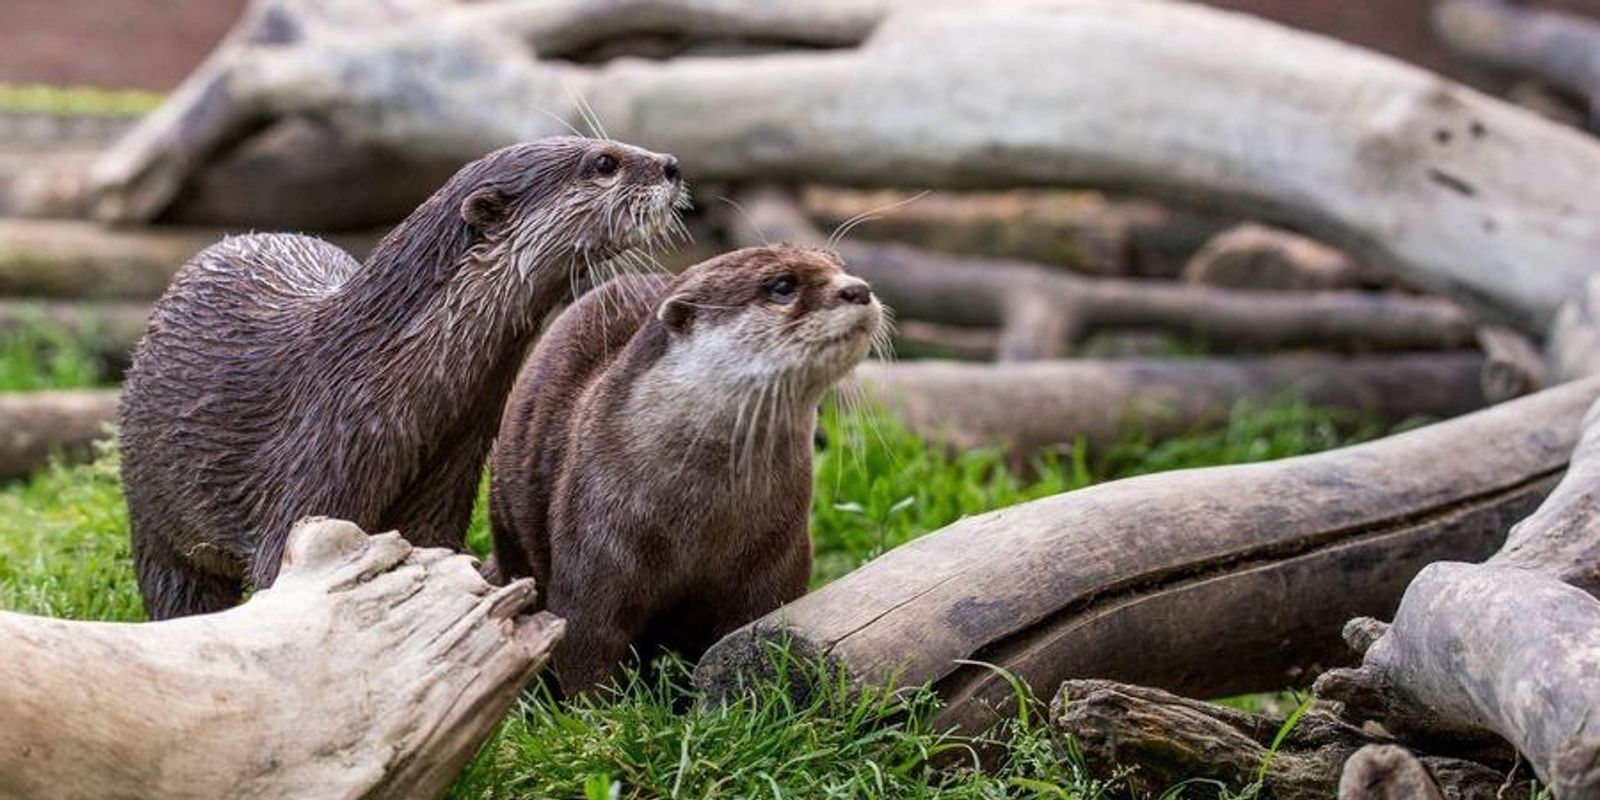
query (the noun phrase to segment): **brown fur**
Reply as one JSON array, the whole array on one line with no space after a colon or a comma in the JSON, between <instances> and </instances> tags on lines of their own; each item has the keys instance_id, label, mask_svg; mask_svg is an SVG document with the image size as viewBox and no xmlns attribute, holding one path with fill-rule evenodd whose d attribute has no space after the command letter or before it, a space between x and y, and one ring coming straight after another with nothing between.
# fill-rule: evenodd
<instances>
[{"instance_id":1,"label":"brown fur","mask_svg":"<svg viewBox=\"0 0 1600 800\"><path fill-rule=\"evenodd\" d=\"M633 647L643 654L664 646L694 657L724 633L804 593L810 570L811 446L816 404L828 386L861 359L881 324L881 310L862 281L843 274L837 258L822 251L780 245L737 251L695 266L677 278L629 275L593 291L560 316L533 352L508 403L492 459L491 503L496 559L504 575L535 577L549 609L569 620L569 635L555 653L554 667L564 693L583 692L613 677ZM769 287L782 276L793 276L798 288L787 303L774 302Z\"/></svg>"},{"instance_id":2,"label":"brown fur","mask_svg":"<svg viewBox=\"0 0 1600 800\"><path fill-rule=\"evenodd\" d=\"M274 581L291 523L309 514L348 518L367 530L399 529L413 544L459 548L505 396L542 317L565 296L578 270L656 237L676 220L671 209L681 193L672 159L614 142L558 137L505 148L463 168L378 245L364 265L321 239L270 233L224 239L185 265L154 310L127 377L121 411L120 437L134 558L147 611L155 619L219 610L238 602L247 579L262 588Z\"/></svg>"}]
</instances>

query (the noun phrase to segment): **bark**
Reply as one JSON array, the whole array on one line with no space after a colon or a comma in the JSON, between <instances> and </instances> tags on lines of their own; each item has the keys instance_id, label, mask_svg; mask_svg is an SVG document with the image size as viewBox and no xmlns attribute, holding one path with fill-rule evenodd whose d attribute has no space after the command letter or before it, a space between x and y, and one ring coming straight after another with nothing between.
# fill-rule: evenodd
<instances>
[{"instance_id":1,"label":"bark","mask_svg":"<svg viewBox=\"0 0 1600 800\"><path fill-rule=\"evenodd\" d=\"M1535 77L1580 97L1589 105L1591 126L1598 121L1594 115L1600 108L1600 22L1579 15L1556 10L1520 7L1504 0L1440 0L1434 10L1434 25L1441 38L1459 55L1489 67Z\"/></svg>"},{"instance_id":2,"label":"bark","mask_svg":"<svg viewBox=\"0 0 1600 800\"><path fill-rule=\"evenodd\" d=\"M1161 359L1073 360L994 365L944 362L865 363L842 386L847 397L854 393L894 411L916 434L961 449L1002 446L1020 460L1046 449L1068 447L1081 438L1092 447L1108 446L1134 430L1160 438L1223 422L1241 401L1262 404L1291 393L1313 405L1350 409L1389 423L1420 417L1450 417L1481 407L1480 376L1484 361L1476 355L1462 353L1360 357L1288 357L1257 359Z\"/></svg>"},{"instance_id":3,"label":"bark","mask_svg":"<svg viewBox=\"0 0 1600 800\"><path fill-rule=\"evenodd\" d=\"M1153 796L1187 779L1211 779L1237 789L1261 779L1266 796L1284 800L1327 800L1342 786L1341 773L1347 763L1369 763L1370 756L1346 761L1369 746L1375 751L1395 749L1384 740L1314 708L1301 717L1274 750L1274 740L1283 726L1283 719L1250 714L1148 688L1095 680L1068 680L1052 702L1051 719L1056 732L1076 744L1091 769L1110 780L1118 768L1129 767L1128 783L1143 796ZM1456 759L1430 758L1425 762L1409 757L1408 785L1437 787L1442 781L1457 800L1496 800L1528 796L1526 791L1499 792L1505 782L1501 773L1482 764ZM1396 800L1425 800L1426 794L1390 794ZM1354 797L1385 797L1371 793Z\"/></svg>"},{"instance_id":4,"label":"bark","mask_svg":"<svg viewBox=\"0 0 1600 800\"><path fill-rule=\"evenodd\" d=\"M216 153L269 120L306 115L326 121L343 140L382 148L418 163L460 162L507 143L562 132L581 123L585 97L611 136L678 155L692 178L920 187L1102 186L1186 200L1286 225L1393 268L1410 283L1451 293L1536 335L1591 271L1600 242L1600 202L1587 177L1600 171L1600 142L1401 62L1249 17L1184 4L1111 0L1036 0L999 13L987 5L916 0L821 0L803 7L704 0L540 0L440 10L433 2L347 2L328 9L306 0L258 0L234 34L170 101L114 147L97 170L105 219L147 220L157 216ZM690 39L803 42L808 49L748 56L577 64L562 57L630 34L663 32ZM1135 136L1113 121L1142 120Z\"/></svg>"},{"instance_id":5,"label":"bark","mask_svg":"<svg viewBox=\"0 0 1600 800\"><path fill-rule=\"evenodd\" d=\"M1391 608L1409 579L1432 560L1481 556L1495 550L1510 522L1536 505L1566 466L1583 412L1600 393L1600 378L1568 384L1470 415L1358 446L1280 461L1173 472L1107 483L968 518L913 541L730 635L713 647L697 667L696 682L710 694L737 690L744 670L759 669L771 641L788 641L797 653L827 660L860 686L933 686L948 703L939 722L979 731L1008 706L1011 688L987 668L962 663L971 660L1004 667L1042 696L1070 678L1093 677L1150 685L1198 697L1278 688L1343 658L1338 633L1348 608Z\"/></svg>"},{"instance_id":6,"label":"bark","mask_svg":"<svg viewBox=\"0 0 1600 800\"><path fill-rule=\"evenodd\" d=\"M224 237L228 232L217 228L183 227L110 228L83 221L61 220L0 219L0 296L15 296L84 299L154 300L163 293L174 274L190 257ZM361 259L377 240L377 235L367 233L328 237Z\"/></svg>"},{"instance_id":7,"label":"bark","mask_svg":"<svg viewBox=\"0 0 1600 800\"><path fill-rule=\"evenodd\" d=\"M1300 235L1252 223L1245 223L1219 233L1196 251L1183 268L1183 280L1194 284L1227 288L1308 291L1370 288L1381 286L1384 280L1380 272L1356 261L1341 251Z\"/></svg>"},{"instance_id":8,"label":"bark","mask_svg":"<svg viewBox=\"0 0 1600 800\"><path fill-rule=\"evenodd\" d=\"M115 390L11 393L0 393L0 481L23 477L47 464L53 456L73 461L86 460L93 452L93 443L107 436L108 427L116 420L118 394Z\"/></svg>"},{"instance_id":9,"label":"bark","mask_svg":"<svg viewBox=\"0 0 1600 800\"><path fill-rule=\"evenodd\" d=\"M1306 345L1361 350L1452 349L1471 344L1475 332L1472 316L1454 303L1438 298L1411 298L1356 292L1303 293L1228 290L1150 280L1081 277L1022 262L952 256L906 246L845 241L835 246L853 273L871 282L875 291L902 317L962 326L1001 328L997 356L1004 361L1045 359L1063 355L1074 342L1095 329L1156 328L1179 332L1221 348L1274 348ZM742 195L735 236L742 241L783 240L820 244L826 242L783 194L769 191Z\"/></svg>"},{"instance_id":10,"label":"bark","mask_svg":"<svg viewBox=\"0 0 1600 800\"><path fill-rule=\"evenodd\" d=\"M1347 639L1365 656L1359 668L1332 671L1317 680L1318 693L1343 703L1351 717L1376 720L1410 740L1451 745L1502 738L1514 745L1558 798L1600 797L1600 735L1592 731L1591 710L1600 706L1600 582L1600 424L1600 404L1589 411L1565 476L1538 509L1512 529L1504 547L1481 565L1438 563L1422 571L1408 589L1391 626L1360 618L1347 627Z\"/></svg>"},{"instance_id":11,"label":"bark","mask_svg":"<svg viewBox=\"0 0 1600 800\"><path fill-rule=\"evenodd\" d=\"M563 632L564 622L546 613L527 615L535 590L527 579L496 589L480 579L471 558L439 549L413 549L396 532L369 536L349 522L314 518L294 530L278 582L235 610L145 625L63 621L1 612L0 697L0 796L48 800L87 798L427 798L440 796L545 660Z\"/></svg>"},{"instance_id":12,"label":"bark","mask_svg":"<svg viewBox=\"0 0 1600 800\"><path fill-rule=\"evenodd\" d=\"M910 201L916 195L903 191L865 191L813 186L802 191L799 200L806 214L829 229L865 214L873 220L854 229L861 238L915 241L930 249L961 254L1015 259L1054 265L1089 274L1170 277L1178 273L1191 253L1225 225L1222 220L1146 200L1113 197L1097 191L1015 190L995 192L935 193Z\"/></svg>"}]
</instances>

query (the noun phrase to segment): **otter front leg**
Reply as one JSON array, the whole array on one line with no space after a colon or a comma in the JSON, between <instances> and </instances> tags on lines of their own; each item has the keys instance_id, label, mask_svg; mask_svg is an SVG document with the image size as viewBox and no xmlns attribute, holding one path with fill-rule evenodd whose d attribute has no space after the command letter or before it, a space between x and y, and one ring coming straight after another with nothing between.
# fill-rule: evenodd
<instances>
[{"instance_id":1,"label":"otter front leg","mask_svg":"<svg viewBox=\"0 0 1600 800\"><path fill-rule=\"evenodd\" d=\"M589 591L590 597L580 596L557 607L553 597L551 610L567 620L569 634L558 646L552 661L558 682L565 697L569 698L588 693L618 678L634 644L642 630L644 615L627 611L619 603L609 602L597 592Z\"/></svg>"}]
</instances>

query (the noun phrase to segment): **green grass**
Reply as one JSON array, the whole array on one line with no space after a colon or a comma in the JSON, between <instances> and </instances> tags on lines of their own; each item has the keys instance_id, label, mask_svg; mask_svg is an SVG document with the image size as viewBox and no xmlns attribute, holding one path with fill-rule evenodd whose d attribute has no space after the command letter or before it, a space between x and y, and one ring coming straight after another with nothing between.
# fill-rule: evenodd
<instances>
[{"instance_id":1,"label":"green grass","mask_svg":"<svg viewBox=\"0 0 1600 800\"><path fill-rule=\"evenodd\" d=\"M26 391L48 389L82 388L99 385L107 379L98 359L83 348L76 337L60 329L40 324L0 332L0 391Z\"/></svg>"},{"instance_id":2,"label":"green grass","mask_svg":"<svg viewBox=\"0 0 1600 800\"><path fill-rule=\"evenodd\" d=\"M539 797L878 797L911 798L1111 797L1115 788L1095 782L1069 750L1050 738L1038 700L1025 696L1022 713L975 741L942 734L928 724L937 701L927 693L854 696L831 684L801 706L788 696L782 679L757 691L758 699L709 709L695 705L685 666L668 660L650 679L634 676L612 696L562 705L534 696L505 721L452 791L455 800ZM819 455L812 528L817 558L814 582L823 583L889 548L968 515L1109 479L1160 470L1293 455L1343 444L1380 433L1375 426L1285 400L1260 409L1239 408L1222 430L1159 442L1134 433L1099 455L1078 447L1014 471L998 451L952 452L926 446L891 418L826 412L823 424L832 445ZM134 620L142 617L127 554L126 516L117 486L115 452L107 452L96 465L54 468L0 491L0 608L82 619ZM1256 789L1229 790L1195 782L1169 796L1251 798ZM1003 756L979 770L971 753L978 744ZM481 548L488 540L481 502L470 539Z\"/></svg>"},{"instance_id":3,"label":"green grass","mask_svg":"<svg viewBox=\"0 0 1600 800\"><path fill-rule=\"evenodd\" d=\"M0 112L77 116L136 117L154 109L162 100L162 94L135 90L112 90L83 87L63 87L28 84L12 84L0 83Z\"/></svg>"}]
</instances>

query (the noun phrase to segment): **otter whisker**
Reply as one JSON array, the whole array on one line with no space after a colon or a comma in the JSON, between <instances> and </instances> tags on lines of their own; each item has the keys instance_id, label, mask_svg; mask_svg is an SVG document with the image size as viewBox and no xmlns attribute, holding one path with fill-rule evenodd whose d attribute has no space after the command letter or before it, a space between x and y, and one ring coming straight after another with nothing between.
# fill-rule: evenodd
<instances>
[{"instance_id":1,"label":"otter whisker","mask_svg":"<svg viewBox=\"0 0 1600 800\"><path fill-rule=\"evenodd\" d=\"M756 223L743 206L733 199L723 195L718 195L716 199L730 206L745 222L749 228L757 237L763 246L771 247L772 243L768 238L764 229Z\"/></svg>"},{"instance_id":2,"label":"otter whisker","mask_svg":"<svg viewBox=\"0 0 1600 800\"><path fill-rule=\"evenodd\" d=\"M579 89L573 84L569 82L564 86L582 119L597 134L598 138L609 141L611 138L601 123L597 114Z\"/></svg>"},{"instance_id":3,"label":"otter whisker","mask_svg":"<svg viewBox=\"0 0 1600 800\"><path fill-rule=\"evenodd\" d=\"M851 230L861 224L878 219L893 211L911 204L931 194L931 190L923 190L915 195L878 207L861 212L847 219L838 226L828 238L826 248L832 250L836 249L838 245Z\"/></svg>"}]
</instances>

